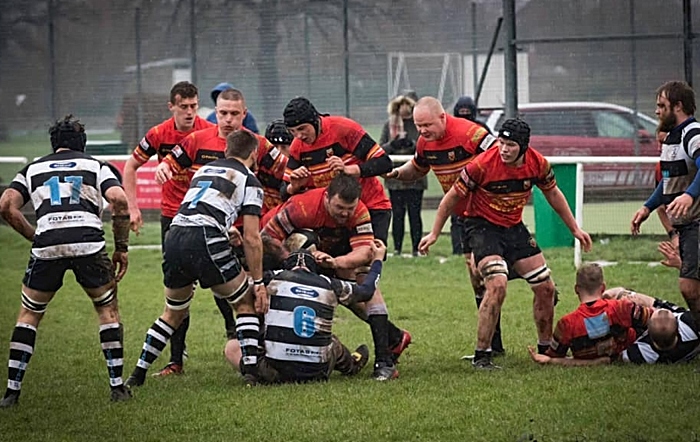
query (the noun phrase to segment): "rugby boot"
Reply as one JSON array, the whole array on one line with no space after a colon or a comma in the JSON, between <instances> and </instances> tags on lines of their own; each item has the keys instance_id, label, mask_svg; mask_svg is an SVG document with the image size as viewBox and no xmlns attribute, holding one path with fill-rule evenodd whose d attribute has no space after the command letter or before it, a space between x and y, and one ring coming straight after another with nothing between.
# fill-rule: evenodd
<instances>
[{"instance_id":1,"label":"rugby boot","mask_svg":"<svg viewBox=\"0 0 700 442\"><path fill-rule=\"evenodd\" d=\"M391 355L392 355L392 359L394 363L398 363L399 358L403 352L412 342L412 337L410 333L406 330L402 330L402 336L400 342L390 349Z\"/></svg>"},{"instance_id":2,"label":"rugby boot","mask_svg":"<svg viewBox=\"0 0 700 442\"><path fill-rule=\"evenodd\" d=\"M9 394L4 397L0 401L0 408L9 408L18 405L19 393L18 391L16 394Z\"/></svg>"},{"instance_id":3,"label":"rugby boot","mask_svg":"<svg viewBox=\"0 0 700 442\"><path fill-rule=\"evenodd\" d=\"M173 375L180 375L184 373L183 367L182 365L170 362L162 369L159 372L152 374L152 377L163 377Z\"/></svg>"},{"instance_id":4,"label":"rugby boot","mask_svg":"<svg viewBox=\"0 0 700 442\"><path fill-rule=\"evenodd\" d=\"M129 400L132 396L130 389L125 385L121 385L123 386L116 387L111 390L110 399L114 402L121 402Z\"/></svg>"},{"instance_id":5,"label":"rugby boot","mask_svg":"<svg viewBox=\"0 0 700 442\"><path fill-rule=\"evenodd\" d=\"M393 363L389 362L376 362L374 368L372 376L374 380L382 382L392 380L398 378L399 373L396 367Z\"/></svg>"}]
</instances>

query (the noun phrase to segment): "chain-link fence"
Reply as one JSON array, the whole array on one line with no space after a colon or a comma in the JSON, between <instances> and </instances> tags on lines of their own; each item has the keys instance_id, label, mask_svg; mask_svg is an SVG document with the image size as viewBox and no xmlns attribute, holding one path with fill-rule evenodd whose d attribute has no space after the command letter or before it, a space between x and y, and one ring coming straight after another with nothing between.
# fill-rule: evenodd
<instances>
[{"instance_id":1,"label":"chain-link fence","mask_svg":"<svg viewBox=\"0 0 700 442\"><path fill-rule=\"evenodd\" d=\"M72 111L95 129L124 129L128 143L151 124L167 116L166 101L170 86L179 79L192 79L201 89L201 106L212 106L208 93L218 82L229 81L245 93L249 108L262 125L280 115L285 102L297 95L309 96L323 112L348 114L368 126L383 123L387 98L410 87L420 95L438 95L447 107L461 94L474 94L505 2L498 0L448 0L437 2L426 0L164 0L112 2L105 0L1 0L0 9L0 124L4 131L42 129L53 118ZM683 21L684 6L692 11L689 23L698 23L698 0L528 0L515 1L519 63L519 101L602 101L620 104L652 114L655 88L665 80L684 78ZM502 28L497 37L480 103L488 108L504 104L502 51L504 39ZM691 50L695 79L700 73L700 44Z\"/></svg>"}]
</instances>

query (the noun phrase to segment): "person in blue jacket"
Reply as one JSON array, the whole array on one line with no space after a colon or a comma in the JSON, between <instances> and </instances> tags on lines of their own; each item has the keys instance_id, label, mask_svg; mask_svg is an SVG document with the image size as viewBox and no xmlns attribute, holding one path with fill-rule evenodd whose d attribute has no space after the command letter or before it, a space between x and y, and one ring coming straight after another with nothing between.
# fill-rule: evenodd
<instances>
[{"instance_id":1,"label":"person in blue jacket","mask_svg":"<svg viewBox=\"0 0 700 442\"><path fill-rule=\"evenodd\" d=\"M243 126L249 130L257 134L260 133L255 119L251 112L248 110L247 114L242 123ZM212 101L216 104L217 98L221 92L225 90L235 88L231 83L222 82L215 86L211 92ZM213 111L207 116L206 120L215 124L217 123L216 111Z\"/></svg>"}]
</instances>

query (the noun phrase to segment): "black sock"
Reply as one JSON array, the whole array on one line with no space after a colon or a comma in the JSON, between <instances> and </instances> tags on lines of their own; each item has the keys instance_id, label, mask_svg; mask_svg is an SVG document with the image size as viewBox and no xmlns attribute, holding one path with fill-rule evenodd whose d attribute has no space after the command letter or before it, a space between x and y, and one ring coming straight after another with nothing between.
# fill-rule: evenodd
<instances>
[{"instance_id":1,"label":"black sock","mask_svg":"<svg viewBox=\"0 0 700 442\"><path fill-rule=\"evenodd\" d=\"M492 358L492 351L488 350L475 350L474 361L485 359L491 360Z\"/></svg>"},{"instance_id":2,"label":"black sock","mask_svg":"<svg viewBox=\"0 0 700 442\"><path fill-rule=\"evenodd\" d=\"M8 384L5 397L12 395L19 395L23 378L26 371L27 365L33 353L36 339L36 327L23 323L17 323L12 334L10 345L10 354L8 362Z\"/></svg>"},{"instance_id":3,"label":"black sock","mask_svg":"<svg viewBox=\"0 0 700 442\"><path fill-rule=\"evenodd\" d=\"M185 342L190 323L189 313L184 319L179 327L175 331L170 339L171 351L171 355L170 362L181 366L183 365L184 353L186 346Z\"/></svg>"},{"instance_id":4,"label":"black sock","mask_svg":"<svg viewBox=\"0 0 700 442\"><path fill-rule=\"evenodd\" d=\"M400 329L394 324L389 320L387 320L388 344L389 342L388 348L392 349L393 348L400 344L403 337L403 330Z\"/></svg>"},{"instance_id":5,"label":"black sock","mask_svg":"<svg viewBox=\"0 0 700 442\"><path fill-rule=\"evenodd\" d=\"M380 314L376 315L370 315L368 319L374 343L375 351L375 363L381 362L388 363L392 363L388 343L388 315L384 314Z\"/></svg>"},{"instance_id":6,"label":"black sock","mask_svg":"<svg viewBox=\"0 0 700 442\"><path fill-rule=\"evenodd\" d=\"M545 354L546 352L550 347L550 345L548 344L539 344L539 343L537 344L538 354Z\"/></svg>"},{"instance_id":7,"label":"black sock","mask_svg":"<svg viewBox=\"0 0 700 442\"><path fill-rule=\"evenodd\" d=\"M229 302L225 299L214 296L214 299L217 306L224 319L226 335L228 339L235 339L237 335L236 334L236 323L233 310Z\"/></svg>"}]
</instances>

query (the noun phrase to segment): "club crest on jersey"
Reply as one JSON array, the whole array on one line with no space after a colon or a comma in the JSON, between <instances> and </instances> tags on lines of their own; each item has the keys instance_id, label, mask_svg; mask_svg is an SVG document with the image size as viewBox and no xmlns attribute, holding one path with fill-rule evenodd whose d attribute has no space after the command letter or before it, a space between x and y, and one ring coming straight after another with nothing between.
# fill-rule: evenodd
<instances>
[{"instance_id":1,"label":"club crest on jersey","mask_svg":"<svg viewBox=\"0 0 700 442\"><path fill-rule=\"evenodd\" d=\"M52 163L48 166L53 169L62 168L72 168L76 167L77 163L75 162L61 162L59 163Z\"/></svg>"},{"instance_id":2,"label":"club crest on jersey","mask_svg":"<svg viewBox=\"0 0 700 442\"><path fill-rule=\"evenodd\" d=\"M532 186L531 180L524 180L523 183L523 190L529 190Z\"/></svg>"},{"instance_id":3,"label":"club crest on jersey","mask_svg":"<svg viewBox=\"0 0 700 442\"><path fill-rule=\"evenodd\" d=\"M533 248L536 248L537 246L537 244L535 240L531 235L528 240L528 244Z\"/></svg>"},{"instance_id":4,"label":"club crest on jersey","mask_svg":"<svg viewBox=\"0 0 700 442\"><path fill-rule=\"evenodd\" d=\"M327 150L326 148L326 153L327 157L330 157L334 155L334 152L332 148L328 148Z\"/></svg>"},{"instance_id":5,"label":"club crest on jersey","mask_svg":"<svg viewBox=\"0 0 700 442\"><path fill-rule=\"evenodd\" d=\"M171 151L172 154L177 158L179 158L183 153L182 148L178 145L176 145Z\"/></svg>"},{"instance_id":6,"label":"club crest on jersey","mask_svg":"<svg viewBox=\"0 0 700 442\"><path fill-rule=\"evenodd\" d=\"M454 151L449 151L447 157L448 155L448 159L450 162L454 162L456 158L456 155Z\"/></svg>"}]
</instances>

